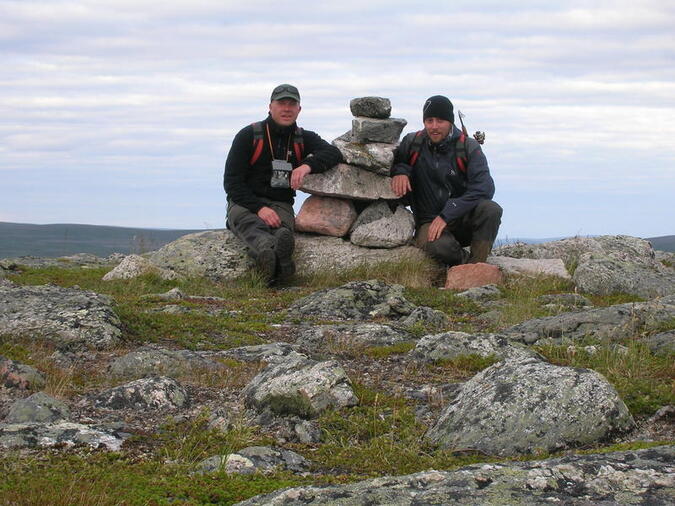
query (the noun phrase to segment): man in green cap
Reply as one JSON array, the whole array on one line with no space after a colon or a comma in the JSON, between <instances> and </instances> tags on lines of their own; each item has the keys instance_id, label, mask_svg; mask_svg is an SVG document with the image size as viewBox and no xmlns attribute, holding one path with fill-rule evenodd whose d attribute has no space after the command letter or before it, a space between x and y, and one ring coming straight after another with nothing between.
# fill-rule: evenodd
<instances>
[{"instance_id":1,"label":"man in green cap","mask_svg":"<svg viewBox=\"0 0 675 506\"><path fill-rule=\"evenodd\" d=\"M287 278L296 271L292 257L294 246L294 214L293 207L295 192L302 184L304 178L307 174L324 172L340 162L342 158L340 151L322 139L317 133L299 128L295 122L301 110L299 93L296 87L289 84L281 84L272 91L267 118L243 128L235 136L225 164L224 185L228 202L227 225L239 239L245 243L260 272L268 283Z\"/></svg>"}]
</instances>

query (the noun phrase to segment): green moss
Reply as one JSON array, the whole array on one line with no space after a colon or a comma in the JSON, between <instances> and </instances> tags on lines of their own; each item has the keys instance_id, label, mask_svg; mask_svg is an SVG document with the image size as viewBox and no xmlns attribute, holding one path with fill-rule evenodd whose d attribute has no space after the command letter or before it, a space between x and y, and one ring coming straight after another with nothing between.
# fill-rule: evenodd
<instances>
[{"instance_id":1,"label":"green moss","mask_svg":"<svg viewBox=\"0 0 675 506\"><path fill-rule=\"evenodd\" d=\"M416 344L413 342L406 341L387 346L373 346L362 350L365 355L374 359L382 359L393 355L404 354L414 349Z\"/></svg>"}]
</instances>

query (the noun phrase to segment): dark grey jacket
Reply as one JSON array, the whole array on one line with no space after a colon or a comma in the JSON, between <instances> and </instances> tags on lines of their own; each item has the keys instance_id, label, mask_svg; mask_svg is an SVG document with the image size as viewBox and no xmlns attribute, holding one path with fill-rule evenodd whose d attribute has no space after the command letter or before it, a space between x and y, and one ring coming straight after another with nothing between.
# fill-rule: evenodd
<instances>
[{"instance_id":1,"label":"dark grey jacket","mask_svg":"<svg viewBox=\"0 0 675 506\"><path fill-rule=\"evenodd\" d=\"M495 189L486 158L477 141L472 138L467 138L466 144L468 156L467 170L465 174L458 169L456 159L456 144L462 132L454 125L451 134L444 140L435 145L425 136L417 161L413 167L409 166L410 148L416 133L407 134L395 151L394 163L390 173L392 177L396 175L407 175L411 180L412 191L409 195L409 201L418 226L431 221L440 215L447 223L463 216L474 208L480 200L492 199Z\"/></svg>"}]
</instances>

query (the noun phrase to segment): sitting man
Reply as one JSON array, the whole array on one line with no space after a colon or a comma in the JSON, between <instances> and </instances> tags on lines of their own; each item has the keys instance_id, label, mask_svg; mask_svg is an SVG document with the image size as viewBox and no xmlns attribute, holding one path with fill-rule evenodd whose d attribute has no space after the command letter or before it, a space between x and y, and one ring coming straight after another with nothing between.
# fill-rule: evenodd
<instances>
[{"instance_id":1,"label":"sitting man","mask_svg":"<svg viewBox=\"0 0 675 506\"><path fill-rule=\"evenodd\" d=\"M423 111L424 130L406 135L396 150L391 172L392 178L391 186L397 196L404 197L407 193L416 222L416 245L424 250L438 262L451 266L466 263L485 262L490 252L501 222L502 208L492 200L495 189L485 156L476 140L465 136L461 130L454 126L454 114L452 102L446 97L437 95L429 98L424 104ZM463 246L470 246L470 255L464 250Z\"/></svg>"},{"instance_id":2,"label":"sitting man","mask_svg":"<svg viewBox=\"0 0 675 506\"><path fill-rule=\"evenodd\" d=\"M239 239L245 243L259 270L268 283L291 276L296 271L292 256L294 248L294 214L293 207L295 192L302 184L304 178L307 174L324 172L343 160L340 151L322 139L316 133L299 128L295 122L301 110L299 93L296 87L283 83L272 91L268 116L265 120L248 126L239 131L234 139L226 161L224 176L224 187L228 198L227 225Z\"/></svg>"}]
</instances>

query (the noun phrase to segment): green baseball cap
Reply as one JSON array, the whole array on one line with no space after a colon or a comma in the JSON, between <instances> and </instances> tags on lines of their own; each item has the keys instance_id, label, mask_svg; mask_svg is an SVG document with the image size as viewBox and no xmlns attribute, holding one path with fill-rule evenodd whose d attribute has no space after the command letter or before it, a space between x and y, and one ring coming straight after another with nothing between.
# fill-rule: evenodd
<instances>
[{"instance_id":1,"label":"green baseball cap","mask_svg":"<svg viewBox=\"0 0 675 506\"><path fill-rule=\"evenodd\" d=\"M271 101L284 99L286 98L295 100L300 103L300 96L297 88L289 84L281 84L274 89L271 95Z\"/></svg>"}]
</instances>

